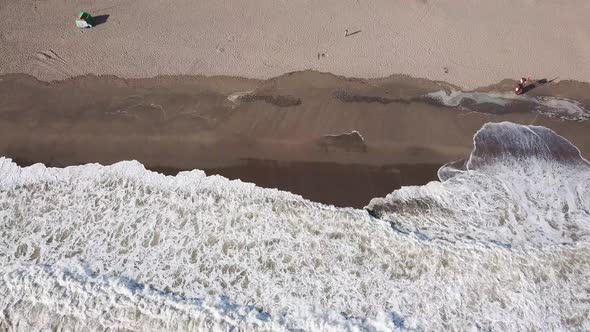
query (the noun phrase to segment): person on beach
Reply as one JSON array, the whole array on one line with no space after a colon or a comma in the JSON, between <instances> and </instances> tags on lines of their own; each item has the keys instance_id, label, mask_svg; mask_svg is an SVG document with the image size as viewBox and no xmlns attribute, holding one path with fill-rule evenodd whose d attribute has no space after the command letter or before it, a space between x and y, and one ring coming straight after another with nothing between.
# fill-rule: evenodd
<instances>
[{"instance_id":1,"label":"person on beach","mask_svg":"<svg viewBox=\"0 0 590 332\"><path fill-rule=\"evenodd\" d=\"M526 78L521 78L516 88L515 89L515 93L516 95L520 95L524 93L525 86L526 84L530 79L530 77Z\"/></svg>"}]
</instances>

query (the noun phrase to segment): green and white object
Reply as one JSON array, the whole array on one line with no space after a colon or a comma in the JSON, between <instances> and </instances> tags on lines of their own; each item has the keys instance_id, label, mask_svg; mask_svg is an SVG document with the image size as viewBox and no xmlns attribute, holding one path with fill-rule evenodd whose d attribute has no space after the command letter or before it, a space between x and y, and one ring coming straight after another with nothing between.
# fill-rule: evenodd
<instances>
[{"instance_id":1,"label":"green and white object","mask_svg":"<svg viewBox=\"0 0 590 332\"><path fill-rule=\"evenodd\" d=\"M85 12L80 12L77 20L76 21L76 26L80 28L92 28L94 23L93 18L89 13Z\"/></svg>"}]
</instances>

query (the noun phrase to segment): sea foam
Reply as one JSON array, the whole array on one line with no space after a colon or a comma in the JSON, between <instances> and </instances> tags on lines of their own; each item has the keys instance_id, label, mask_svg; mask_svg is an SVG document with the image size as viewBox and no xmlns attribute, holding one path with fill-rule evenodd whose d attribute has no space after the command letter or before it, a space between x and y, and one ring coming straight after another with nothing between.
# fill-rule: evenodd
<instances>
[{"instance_id":1,"label":"sea foam","mask_svg":"<svg viewBox=\"0 0 590 332\"><path fill-rule=\"evenodd\" d=\"M481 329L505 330L590 329L589 313L590 247L588 240L590 174L588 164L571 144L547 129L503 123L485 125L474 137L475 147L469 162L449 163L444 180L419 187L405 187L367 205L368 211L322 205L292 194L192 171L172 177L150 172L137 162L122 162L108 167L95 164L57 169L38 164L23 168L8 159L0 159L0 295L0 326L16 330L53 329L215 330L318 330L355 331ZM531 148L544 154L525 154Z\"/></svg>"},{"instance_id":2,"label":"sea foam","mask_svg":"<svg viewBox=\"0 0 590 332\"><path fill-rule=\"evenodd\" d=\"M435 103L442 106L457 108L465 111L480 112L494 114L500 114L524 112L528 112L532 111L542 115L566 120L579 121L590 120L590 110L583 104L575 100L561 97L543 96L517 95L511 92L472 92L450 91L438 91L422 96L420 99Z\"/></svg>"}]
</instances>

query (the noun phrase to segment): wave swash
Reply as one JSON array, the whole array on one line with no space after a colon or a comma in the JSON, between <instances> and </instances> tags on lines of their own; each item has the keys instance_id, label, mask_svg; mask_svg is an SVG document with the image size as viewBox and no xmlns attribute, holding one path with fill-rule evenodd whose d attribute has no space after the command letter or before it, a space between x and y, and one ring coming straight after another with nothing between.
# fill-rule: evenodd
<instances>
[{"instance_id":1,"label":"wave swash","mask_svg":"<svg viewBox=\"0 0 590 332\"><path fill-rule=\"evenodd\" d=\"M364 210L334 207L311 202L296 195L193 171L172 177L150 172L137 162L127 161L108 166L94 164L56 169L37 164L23 169L9 159L0 159L0 295L0 328L18 331L43 330L242 330L251 331L528 330L590 330L590 165L572 144L547 128L506 123L484 125L474 137L474 150L468 158L447 164L438 171L442 181L399 189L386 197L373 199Z\"/></svg>"}]
</instances>

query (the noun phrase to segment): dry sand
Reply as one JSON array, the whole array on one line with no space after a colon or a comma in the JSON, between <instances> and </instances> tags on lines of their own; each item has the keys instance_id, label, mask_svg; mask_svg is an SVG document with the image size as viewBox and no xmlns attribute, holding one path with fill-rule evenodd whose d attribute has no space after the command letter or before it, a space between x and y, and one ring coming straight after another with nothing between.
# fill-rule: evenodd
<instances>
[{"instance_id":1,"label":"dry sand","mask_svg":"<svg viewBox=\"0 0 590 332\"><path fill-rule=\"evenodd\" d=\"M352 77L385 77L396 73L450 82L465 88L473 88L524 75L590 81L590 0L553 1L525 0L472 1L468 0L286 0L217 1L191 0L161 1L110 0L98 1L28 0L16 1L0 0L0 73L27 73L43 80L55 80L85 74L108 74L123 77L151 77L163 74L227 75L255 78L269 78L293 71L310 69ZM90 30L76 29L74 19L80 9L96 15L108 15L106 22ZM346 29L359 33L345 37Z\"/></svg>"}]
</instances>

